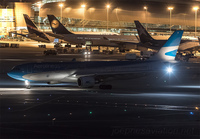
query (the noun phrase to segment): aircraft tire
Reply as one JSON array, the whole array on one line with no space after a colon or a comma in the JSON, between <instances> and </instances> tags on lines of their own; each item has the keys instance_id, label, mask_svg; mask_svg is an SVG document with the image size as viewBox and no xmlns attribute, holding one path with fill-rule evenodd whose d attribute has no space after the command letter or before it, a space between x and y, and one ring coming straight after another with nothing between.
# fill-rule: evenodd
<instances>
[{"instance_id":1,"label":"aircraft tire","mask_svg":"<svg viewBox=\"0 0 200 139\"><path fill-rule=\"evenodd\" d=\"M26 89L31 89L31 87L32 86L28 85L27 84Z\"/></svg>"}]
</instances>

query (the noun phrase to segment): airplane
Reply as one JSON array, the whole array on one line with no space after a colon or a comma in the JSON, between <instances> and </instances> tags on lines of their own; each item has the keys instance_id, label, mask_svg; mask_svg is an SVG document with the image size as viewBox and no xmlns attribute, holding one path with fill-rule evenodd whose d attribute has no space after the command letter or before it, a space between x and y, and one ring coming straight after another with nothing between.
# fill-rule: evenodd
<instances>
[{"instance_id":1,"label":"airplane","mask_svg":"<svg viewBox=\"0 0 200 139\"><path fill-rule=\"evenodd\" d=\"M143 48L137 48L138 40L137 38L133 36L117 35L111 35L101 34L103 35L95 34L75 34L66 29L60 21L53 15L47 15L49 20L52 31L55 34L49 33L51 34L46 33L49 35L57 38L62 39L71 44L79 45L80 46L84 45L91 46L102 46L117 47L121 50L119 51L125 51L125 48L140 49L142 49ZM145 46L143 49L146 49Z\"/></svg>"},{"instance_id":2,"label":"airplane","mask_svg":"<svg viewBox=\"0 0 200 139\"><path fill-rule=\"evenodd\" d=\"M136 26L139 37L139 38L141 45L146 46L144 47L150 48L156 50L158 50L165 44L167 40L157 40L151 37L151 36L147 31L141 24L139 21L136 20L134 21ZM179 51L189 50L187 49L192 48L198 46L199 46L199 41L187 40L182 39L180 43Z\"/></svg>"},{"instance_id":3,"label":"airplane","mask_svg":"<svg viewBox=\"0 0 200 139\"><path fill-rule=\"evenodd\" d=\"M39 30L38 29L34 23L27 14L23 14L27 27L28 31L28 34L24 34L18 33L13 32L13 34L20 35L24 37L29 38L31 39L39 42L50 43L54 42L54 40L55 38L50 36L43 32Z\"/></svg>"},{"instance_id":4,"label":"airplane","mask_svg":"<svg viewBox=\"0 0 200 139\"><path fill-rule=\"evenodd\" d=\"M72 83L77 83L78 86L84 88L91 88L98 84L100 89L111 89L112 87L111 85L107 85L106 82L110 80L121 79L139 78L151 73L156 72L162 70L162 66L171 65L165 63L172 63L175 61L175 57L180 43L183 32L182 29L174 32L168 40L159 51L156 55L145 61L97 61L75 62L61 62L53 63L49 62L41 63L29 63L16 66L9 72L8 71L7 75L17 80L24 81L26 86L26 88L30 88L30 82L42 82L50 84L57 84L66 82L69 83L74 82ZM172 66L166 68L169 73L172 71Z\"/></svg>"}]
</instances>

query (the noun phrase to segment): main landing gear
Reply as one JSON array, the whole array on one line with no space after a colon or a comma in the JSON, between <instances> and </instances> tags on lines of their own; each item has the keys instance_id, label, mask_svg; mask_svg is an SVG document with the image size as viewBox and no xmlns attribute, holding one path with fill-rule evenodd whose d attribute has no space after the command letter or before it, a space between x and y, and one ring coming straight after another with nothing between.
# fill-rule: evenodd
<instances>
[{"instance_id":1,"label":"main landing gear","mask_svg":"<svg viewBox=\"0 0 200 139\"><path fill-rule=\"evenodd\" d=\"M25 85L26 89L30 89L31 88L30 83L27 79L25 82Z\"/></svg>"}]
</instances>

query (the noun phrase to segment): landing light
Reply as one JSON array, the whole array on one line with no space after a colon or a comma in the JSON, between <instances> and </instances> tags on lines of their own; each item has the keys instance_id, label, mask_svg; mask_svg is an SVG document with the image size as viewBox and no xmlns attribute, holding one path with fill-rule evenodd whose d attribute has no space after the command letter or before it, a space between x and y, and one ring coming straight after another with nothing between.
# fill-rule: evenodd
<instances>
[{"instance_id":1,"label":"landing light","mask_svg":"<svg viewBox=\"0 0 200 139\"><path fill-rule=\"evenodd\" d=\"M25 80L25 85L29 85L30 84L28 80Z\"/></svg>"},{"instance_id":2,"label":"landing light","mask_svg":"<svg viewBox=\"0 0 200 139\"><path fill-rule=\"evenodd\" d=\"M167 70L168 73L172 73L173 71L172 67L168 67Z\"/></svg>"}]
</instances>

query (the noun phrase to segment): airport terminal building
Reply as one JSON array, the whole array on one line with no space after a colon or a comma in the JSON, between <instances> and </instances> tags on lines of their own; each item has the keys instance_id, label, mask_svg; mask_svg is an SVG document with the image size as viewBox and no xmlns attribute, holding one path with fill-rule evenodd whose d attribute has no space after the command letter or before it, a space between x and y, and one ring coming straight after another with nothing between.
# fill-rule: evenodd
<instances>
[{"instance_id":1,"label":"airport terminal building","mask_svg":"<svg viewBox=\"0 0 200 139\"><path fill-rule=\"evenodd\" d=\"M134 20L139 20L149 31L154 32L170 32L170 27L172 31L178 29L183 29L187 32L195 32L195 20L196 22L196 27L198 32L198 16L194 14L198 11L191 10L193 8L186 3L179 3L169 4L153 1L155 2L148 3L148 1L137 1L130 4L130 0L120 1L120 0L108 3L100 0L88 0L83 3L78 0L43 0L35 3L19 2L10 3L4 8L0 8L0 36L9 35L10 31L22 31L27 28L23 19L23 14L28 14L40 29L46 30L50 30L49 23L47 19L47 14L54 14L69 30L76 31L107 31L107 30L118 33L123 32L126 34L132 33L132 31L135 31L135 27Z\"/></svg>"}]
</instances>

